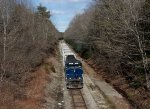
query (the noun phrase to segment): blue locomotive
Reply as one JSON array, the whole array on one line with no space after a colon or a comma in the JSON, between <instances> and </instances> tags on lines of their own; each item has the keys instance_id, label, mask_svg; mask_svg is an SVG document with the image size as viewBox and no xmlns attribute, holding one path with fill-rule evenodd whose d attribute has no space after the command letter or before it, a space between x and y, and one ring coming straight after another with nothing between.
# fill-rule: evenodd
<instances>
[{"instance_id":1,"label":"blue locomotive","mask_svg":"<svg viewBox=\"0 0 150 109\"><path fill-rule=\"evenodd\" d=\"M65 66L65 72L66 84L67 88L83 88L83 74L82 63L73 56L75 55L69 55L66 57Z\"/></svg>"}]
</instances>

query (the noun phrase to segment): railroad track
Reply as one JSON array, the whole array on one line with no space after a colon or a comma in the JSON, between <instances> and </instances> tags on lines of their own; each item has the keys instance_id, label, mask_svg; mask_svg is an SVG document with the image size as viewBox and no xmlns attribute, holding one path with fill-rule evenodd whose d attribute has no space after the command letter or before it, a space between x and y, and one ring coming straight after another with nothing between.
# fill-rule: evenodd
<instances>
[{"instance_id":1,"label":"railroad track","mask_svg":"<svg viewBox=\"0 0 150 109\"><path fill-rule=\"evenodd\" d=\"M73 109L87 109L87 107L82 94L80 89L70 89L69 91L72 98L73 105Z\"/></svg>"}]
</instances>

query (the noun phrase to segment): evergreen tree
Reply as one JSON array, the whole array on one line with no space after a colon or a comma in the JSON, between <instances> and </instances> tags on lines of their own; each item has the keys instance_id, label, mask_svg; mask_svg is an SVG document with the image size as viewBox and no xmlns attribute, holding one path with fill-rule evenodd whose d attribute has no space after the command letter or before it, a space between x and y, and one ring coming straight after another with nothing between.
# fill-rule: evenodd
<instances>
[{"instance_id":1,"label":"evergreen tree","mask_svg":"<svg viewBox=\"0 0 150 109\"><path fill-rule=\"evenodd\" d=\"M48 18L49 19L51 15L49 10L48 12L47 10L48 9L40 4L37 8L38 12L37 10L37 15L38 15L44 18Z\"/></svg>"}]
</instances>

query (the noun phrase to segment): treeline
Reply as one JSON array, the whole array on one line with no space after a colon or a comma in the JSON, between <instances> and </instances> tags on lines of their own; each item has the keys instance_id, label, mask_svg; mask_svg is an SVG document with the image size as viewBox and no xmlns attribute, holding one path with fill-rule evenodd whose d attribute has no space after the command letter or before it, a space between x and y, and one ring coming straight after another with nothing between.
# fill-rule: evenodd
<instances>
[{"instance_id":1,"label":"treeline","mask_svg":"<svg viewBox=\"0 0 150 109\"><path fill-rule=\"evenodd\" d=\"M52 53L51 54L55 53L55 47L59 33L49 19L51 15L51 14L45 7L41 6L41 5L37 7L36 12L35 10L31 3L31 1L25 0L0 0L0 98L4 98L0 100L0 108L6 109L7 108L2 106L5 106L10 105L13 101L15 96L23 96L23 94L20 94L24 87L27 77L30 75L29 72L31 69L39 65L42 61L42 59L46 57L48 53ZM14 93L14 97L8 94L7 92L12 93ZM11 109L15 108L14 105Z\"/></svg>"},{"instance_id":2,"label":"treeline","mask_svg":"<svg viewBox=\"0 0 150 109\"><path fill-rule=\"evenodd\" d=\"M82 14L77 15L70 24L64 35L65 39L82 57L87 59L91 58L96 65L100 68L104 69L105 71L115 75L119 74L123 75L128 79L132 81L132 86L136 88L141 87L150 88L150 0L95 0L89 8Z\"/></svg>"}]
</instances>

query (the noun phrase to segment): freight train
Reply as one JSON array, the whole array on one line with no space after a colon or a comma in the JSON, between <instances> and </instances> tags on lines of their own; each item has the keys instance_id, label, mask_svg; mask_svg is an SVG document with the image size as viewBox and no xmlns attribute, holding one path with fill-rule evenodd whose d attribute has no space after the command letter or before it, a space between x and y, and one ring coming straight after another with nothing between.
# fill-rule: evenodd
<instances>
[{"instance_id":1,"label":"freight train","mask_svg":"<svg viewBox=\"0 0 150 109\"><path fill-rule=\"evenodd\" d=\"M61 51L60 52L62 53L63 61L64 70L65 74L66 86L68 89L71 88L83 88L83 70L81 61L80 61L77 59L75 54L70 49L66 43L62 42L60 44Z\"/></svg>"}]
</instances>

